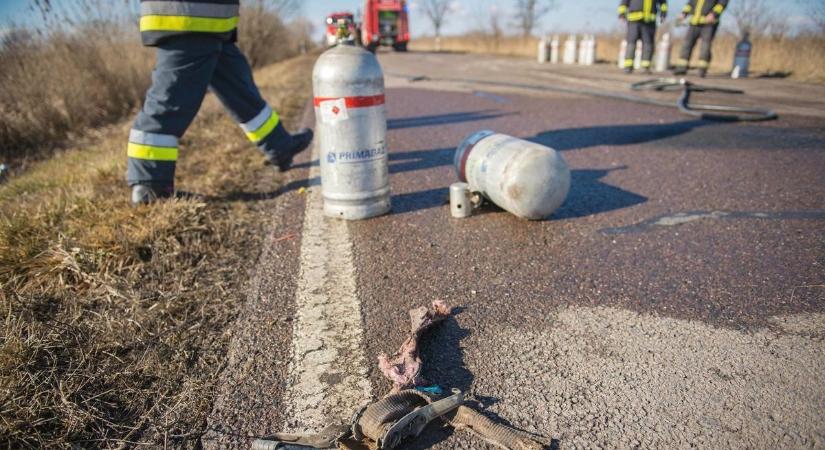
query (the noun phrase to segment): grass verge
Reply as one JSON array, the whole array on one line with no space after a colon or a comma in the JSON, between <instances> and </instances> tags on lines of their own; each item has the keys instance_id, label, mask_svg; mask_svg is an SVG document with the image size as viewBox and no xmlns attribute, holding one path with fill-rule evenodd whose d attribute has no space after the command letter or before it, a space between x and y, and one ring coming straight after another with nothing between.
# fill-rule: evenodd
<instances>
[{"instance_id":1,"label":"grass verge","mask_svg":"<svg viewBox=\"0 0 825 450\"><path fill-rule=\"evenodd\" d=\"M199 447L230 337L228 329L241 304L251 262L255 262L272 204L254 194L274 191L279 187L274 172L211 96L183 141L177 186L203 196L132 209L124 182L126 141L130 122L95 131L67 151L38 164L0 188L0 398L0 442L11 448L47 448L145 446ZM255 74L263 94L289 124L296 125L310 92L310 72L314 58L307 56L268 66Z\"/></svg>"}]
</instances>

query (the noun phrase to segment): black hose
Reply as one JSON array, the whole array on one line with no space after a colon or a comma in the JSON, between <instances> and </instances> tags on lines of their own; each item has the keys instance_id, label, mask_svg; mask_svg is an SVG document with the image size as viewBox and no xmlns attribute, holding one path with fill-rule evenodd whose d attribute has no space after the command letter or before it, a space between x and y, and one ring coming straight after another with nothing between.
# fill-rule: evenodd
<instances>
[{"instance_id":1,"label":"black hose","mask_svg":"<svg viewBox=\"0 0 825 450\"><path fill-rule=\"evenodd\" d=\"M734 106L698 104L690 104L690 97L693 92L709 92L740 95L745 92L738 89L710 86L696 85L684 79L666 78L659 78L646 80L632 84L631 89L637 91L647 90L660 91L683 91L675 106L683 113L704 119L722 121L762 121L778 119L778 115L771 110L759 108L749 108Z\"/></svg>"}]
</instances>

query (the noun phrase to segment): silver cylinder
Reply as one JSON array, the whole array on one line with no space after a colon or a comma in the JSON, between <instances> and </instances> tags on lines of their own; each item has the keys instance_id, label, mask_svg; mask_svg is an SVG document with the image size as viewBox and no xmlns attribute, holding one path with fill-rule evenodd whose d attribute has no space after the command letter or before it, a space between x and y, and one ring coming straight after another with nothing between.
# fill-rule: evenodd
<instances>
[{"instance_id":1,"label":"silver cylinder","mask_svg":"<svg viewBox=\"0 0 825 450\"><path fill-rule=\"evenodd\" d=\"M559 46L560 48L559 37L556 35L554 35L550 43L550 62L553 64L559 64Z\"/></svg>"},{"instance_id":2,"label":"silver cylinder","mask_svg":"<svg viewBox=\"0 0 825 450\"><path fill-rule=\"evenodd\" d=\"M618 62L617 64L620 69L624 68L624 62L626 58L626 53L628 44L626 40L622 40L619 47Z\"/></svg>"},{"instance_id":3,"label":"silver cylinder","mask_svg":"<svg viewBox=\"0 0 825 450\"><path fill-rule=\"evenodd\" d=\"M350 45L339 44L321 55L315 65L313 73L313 81L317 139L319 150L322 191L325 215L350 220L359 220L386 214L390 209L390 190L388 172L388 158L386 144L386 117L384 101L384 79L382 70L375 56L362 48Z\"/></svg>"},{"instance_id":4,"label":"silver cylinder","mask_svg":"<svg viewBox=\"0 0 825 450\"><path fill-rule=\"evenodd\" d=\"M455 218L466 218L471 216L473 211L473 204L471 198L472 195L468 184L464 182L460 182L454 183L450 186L450 197L451 215Z\"/></svg>"},{"instance_id":5,"label":"silver cylinder","mask_svg":"<svg viewBox=\"0 0 825 450\"><path fill-rule=\"evenodd\" d=\"M577 55L578 44L577 39L575 35L570 35L564 44L563 61L564 64L575 64Z\"/></svg>"},{"instance_id":6,"label":"silver cylinder","mask_svg":"<svg viewBox=\"0 0 825 450\"><path fill-rule=\"evenodd\" d=\"M672 46L669 33L664 33L658 47L656 54L655 72L664 72L669 70L671 53Z\"/></svg>"},{"instance_id":7,"label":"silver cylinder","mask_svg":"<svg viewBox=\"0 0 825 450\"><path fill-rule=\"evenodd\" d=\"M733 68L731 72L731 78L737 79L740 78L747 78L749 75L749 67L752 45L750 41L745 37L736 45Z\"/></svg>"},{"instance_id":8,"label":"silver cylinder","mask_svg":"<svg viewBox=\"0 0 825 450\"><path fill-rule=\"evenodd\" d=\"M537 54L537 61L539 64L543 64L547 63L549 58L548 51L548 42L545 38L541 38L538 43Z\"/></svg>"},{"instance_id":9,"label":"silver cylinder","mask_svg":"<svg viewBox=\"0 0 825 450\"><path fill-rule=\"evenodd\" d=\"M559 153L548 147L513 137L486 130L469 135L456 150L454 164L460 180L467 183L471 191L478 192L500 207L520 217L532 220L538 220L547 218L562 205L570 189L571 175L569 168Z\"/></svg>"}]
</instances>

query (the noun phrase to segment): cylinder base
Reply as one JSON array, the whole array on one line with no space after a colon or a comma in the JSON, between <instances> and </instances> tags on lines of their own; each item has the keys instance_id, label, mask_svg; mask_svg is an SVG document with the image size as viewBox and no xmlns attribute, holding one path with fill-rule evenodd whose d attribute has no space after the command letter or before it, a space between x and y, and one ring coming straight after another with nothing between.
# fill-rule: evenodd
<instances>
[{"instance_id":1,"label":"cylinder base","mask_svg":"<svg viewBox=\"0 0 825 450\"><path fill-rule=\"evenodd\" d=\"M387 214L391 209L391 205L390 196L379 197L369 201L360 200L357 202L348 202L337 200L324 199L324 215L328 217L349 220L362 220Z\"/></svg>"}]
</instances>

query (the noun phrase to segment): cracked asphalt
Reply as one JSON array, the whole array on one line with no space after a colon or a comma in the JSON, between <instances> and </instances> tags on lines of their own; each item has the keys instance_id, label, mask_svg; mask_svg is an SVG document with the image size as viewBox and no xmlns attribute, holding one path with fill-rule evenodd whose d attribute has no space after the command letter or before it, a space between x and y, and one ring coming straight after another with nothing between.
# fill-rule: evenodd
<instances>
[{"instance_id":1,"label":"cracked asphalt","mask_svg":"<svg viewBox=\"0 0 825 450\"><path fill-rule=\"evenodd\" d=\"M436 384L468 390L486 413L545 438L550 448L825 448L825 183L825 105L808 101L823 88L773 80L746 80L735 83L749 92L743 102L773 107L781 114L778 121L762 123L720 123L685 116L672 108L537 89L516 88L506 83L596 88L625 93L627 80L607 68L551 68L508 58L414 53L380 55L387 77L387 102L393 214L348 225L363 326L363 350L374 396L390 390L376 369L377 354L394 351L404 339L408 309L441 298L457 308L457 314L428 335L423 344L424 376ZM297 281L305 189L318 189L317 179L308 179L309 158L290 173L279 201L270 242L258 264L258 279L236 328L224 384L204 444L216 448L248 446L249 438L284 428L283 412ZM489 205L467 220L450 218L447 187L457 179L452 166L453 151L464 136L481 129L490 129L547 145L559 150L573 171L570 197L550 221L527 222ZM424 437L407 448L489 448L465 433L431 427ZM496 79L500 85L449 80ZM705 84L731 85L731 80L709 80ZM645 94L668 100L667 94Z\"/></svg>"}]
</instances>

